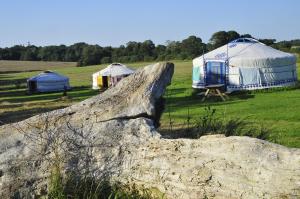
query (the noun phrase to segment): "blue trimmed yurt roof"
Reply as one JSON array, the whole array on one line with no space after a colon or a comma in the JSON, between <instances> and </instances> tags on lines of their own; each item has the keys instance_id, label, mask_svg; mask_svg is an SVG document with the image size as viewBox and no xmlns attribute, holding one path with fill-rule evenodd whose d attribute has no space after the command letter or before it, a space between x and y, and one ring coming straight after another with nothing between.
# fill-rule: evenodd
<instances>
[{"instance_id":1,"label":"blue trimmed yurt roof","mask_svg":"<svg viewBox=\"0 0 300 199\"><path fill-rule=\"evenodd\" d=\"M257 40L252 38L239 38L234 40L230 42L229 43L229 44L234 43L262 43Z\"/></svg>"},{"instance_id":2,"label":"blue trimmed yurt roof","mask_svg":"<svg viewBox=\"0 0 300 199\"><path fill-rule=\"evenodd\" d=\"M33 80L41 82L45 82L54 81L52 82L59 81L67 81L70 79L67 77L52 71L45 71L41 73L28 79L29 81Z\"/></svg>"},{"instance_id":3,"label":"blue trimmed yurt roof","mask_svg":"<svg viewBox=\"0 0 300 199\"><path fill-rule=\"evenodd\" d=\"M240 38L231 42L216 49L194 59L193 61L193 65L202 66L204 60L229 60L229 64L233 66L246 67L271 67L287 65L295 64L296 60L296 56L292 54L277 50L258 41L254 39L250 38Z\"/></svg>"}]
</instances>

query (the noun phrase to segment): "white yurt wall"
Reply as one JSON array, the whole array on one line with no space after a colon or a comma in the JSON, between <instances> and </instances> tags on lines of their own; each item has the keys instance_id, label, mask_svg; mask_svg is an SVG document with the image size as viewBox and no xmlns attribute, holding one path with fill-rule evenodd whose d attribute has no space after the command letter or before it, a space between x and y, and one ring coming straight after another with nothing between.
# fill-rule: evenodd
<instances>
[{"instance_id":1,"label":"white yurt wall","mask_svg":"<svg viewBox=\"0 0 300 199\"><path fill-rule=\"evenodd\" d=\"M69 78L54 72L48 71L41 73L36 76L33 77L29 79L28 78L28 82L33 82L36 84L36 88L31 92L45 92L58 91L62 91L66 89L70 89L69 80Z\"/></svg>"},{"instance_id":2,"label":"white yurt wall","mask_svg":"<svg viewBox=\"0 0 300 199\"><path fill-rule=\"evenodd\" d=\"M206 75L207 63L215 61L217 62L221 61L226 62L226 74L227 80L226 84L227 90L248 90L265 88L283 86L292 85L297 81L296 62L296 58L293 54L287 53L274 49L259 42L253 39L247 38L239 39L203 55L193 60L193 88L203 88L206 84Z\"/></svg>"},{"instance_id":3,"label":"white yurt wall","mask_svg":"<svg viewBox=\"0 0 300 199\"><path fill-rule=\"evenodd\" d=\"M109 77L110 84L113 85L114 85L123 78L135 72L133 70L125 65L120 63L114 63L112 64L111 64L105 68L93 74L92 77L93 81L92 86L93 89L100 89L101 85L103 84L98 81L101 80L102 82L102 78L99 78L99 76L104 76Z\"/></svg>"}]
</instances>

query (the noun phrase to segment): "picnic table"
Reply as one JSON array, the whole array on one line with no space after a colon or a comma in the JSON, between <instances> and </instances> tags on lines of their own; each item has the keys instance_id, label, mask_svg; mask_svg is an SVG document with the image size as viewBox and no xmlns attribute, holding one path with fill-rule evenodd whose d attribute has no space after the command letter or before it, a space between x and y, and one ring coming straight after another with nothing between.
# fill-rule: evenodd
<instances>
[{"instance_id":1,"label":"picnic table","mask_svg":"<svg viewBox=\"0 0 300 199\"><path fill-rule=\"evenodd\" d=\"M204 93L204 97L202 98L202 102L206 100L205 99L210 97L211 96L218 96L224 101L226 101L226 99L229 99L228 95L226 95L224 91L223 93L221 88L224 87L224 84L215 84L213 85L209 85L205 86L206 92Z\"/></svg>"}]
</instances>

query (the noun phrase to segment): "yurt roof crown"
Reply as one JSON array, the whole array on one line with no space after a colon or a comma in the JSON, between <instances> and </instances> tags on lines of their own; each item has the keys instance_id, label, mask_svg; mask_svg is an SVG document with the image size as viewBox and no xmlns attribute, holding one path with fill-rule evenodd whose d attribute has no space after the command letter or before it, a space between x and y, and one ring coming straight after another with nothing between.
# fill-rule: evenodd
<instances>
[{"instance_id":1,"label":"yurt roof crown","mask_svg":"<svg viewBox=\"0 0 300 199\"><path fill-rule=\"evenodd\" d=\"M46 71L45 71L39 74L28 79L29 80L46 81L65 81L69 79L68 77L64 76L52 71L48 70Z\"/></svg>"},{"instance_id":2,"label":"yurt roof crown","mask_svg":"<svg viewBox=\"0 0 300 199\"><path fill-rule=\"evenodd\" d=\"M134 73L134 70L131 69L125 65L124 65L120 63L113 63L111 64L107 67L104 69L100 71L99 70L100 75L105 76L113 76L126 75Z\"/></svg>"}]
</instances>

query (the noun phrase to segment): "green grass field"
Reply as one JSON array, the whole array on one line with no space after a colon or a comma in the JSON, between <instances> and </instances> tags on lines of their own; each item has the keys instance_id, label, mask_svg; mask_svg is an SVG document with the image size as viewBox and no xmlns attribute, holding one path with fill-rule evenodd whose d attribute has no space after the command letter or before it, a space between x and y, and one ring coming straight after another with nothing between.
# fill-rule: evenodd
<instances>
[{"instance_id":1,"label":"green grass field","mask_svg":"<svg viewBox=\"0 0 300 199\"><path fill-rule=\"evenodd\" d=\"M0 73L13 72L26 72L31 71L48 70L57 69L59 68L72 67L76 66L76 62L59 62L39 61L14 61L4 60L0 60Z\"/></svg>"},{"instance_id":2,"label":"green grass field","mask_svg":"<svg viewBox=\"0 0 300 199\"><path fill-rule=\"evenodd\" d=\"M182 124L186 122L188 115L193 119L201 117L204 113L204 108L209 105L217 110L217 115L226 119L235 118L241 118L256 124L267 126L271 130L273 138L276 138L277 143L287 146L300 148L300 89L294 88L266 90L250 92L246 92L230 95L230 100L223 102L216 98L201 103L201 97L194 94L194 90L191 87L191 73L192 75L191 61L174 61L175 65L175 73L172 80L172 84L168 87L166 95L166 109L161 118L161 129L169 129L169 115L170 113L174 128L179 128ZM26 95L25 88L25 83L27 78L39 73L38 71L28 72L16 72L16 70L10 70L14 72L5 72L0 73L0 120L6 123L15 122L39 113L67 106L97 94L99 92L91 90L91 74L103 68L104 64L100 66L90 66L81 68L72 66L58 67L52 66L51 69L66 75L70 78L70 82L74 89L68 93L71 98L70 100L61 100L62 93L52 93L46 94ZM128 65L135 68L147 65L148 63L137 63ZM21 88L17 88L17 81L22 82ZM39 67L39 70L47 70L47 66ZM300 76L299 69L298 76Z\"/></svg>"},{"instance_id":3,"label":"green grass field","mask_svg":"<svg viewBox=\"0 0 300 199\"><path fill-rule=\"evenodd\" d=\"M9 123L18 121L40 113L68 106L72 104L83 100L99 93L99 91L91 90L91 85L92 79L91 75L95 72L105 67L106 65L83 67L75 67L76 63L71 63L67 64L63 62L56 65L52 63L48 66L47 62L19 62L13 63L10 61L0 62L0 120L4 123ZM62 93L52 93L28 95L26 93L26 79L43 71L48 69L58 72L67 76L70 78L70 83L73 88L68 94L70 98L69 100L61 100ZM144 66L147 63L138 63L131 66L136 67ZM24 72L24 68L30 68L28 72ZM3 63L9 63L8 67ZM22 85L17 85L19 81Z\"/></svg>"}]
</instances>

